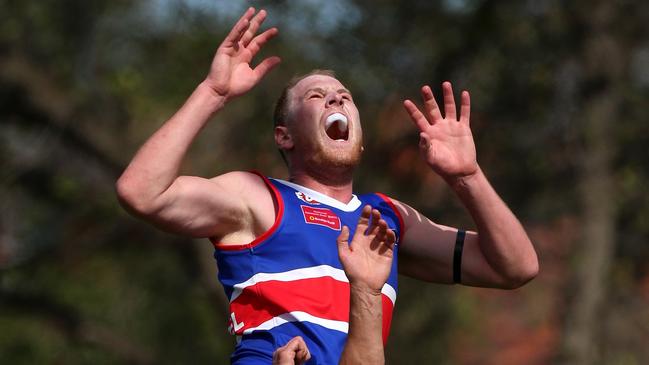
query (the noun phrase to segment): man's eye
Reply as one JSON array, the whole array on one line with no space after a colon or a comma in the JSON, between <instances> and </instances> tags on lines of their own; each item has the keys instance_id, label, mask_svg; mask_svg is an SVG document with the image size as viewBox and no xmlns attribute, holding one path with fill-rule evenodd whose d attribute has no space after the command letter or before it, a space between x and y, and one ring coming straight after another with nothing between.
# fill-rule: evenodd
<instances>
[{"instance_id":1,"label":"man's eye","mask_svg":"<svg viewBox=\"0 0 649 365\"><path fill-rule=\"evenodd\" d=\"M312 93L314 94L309 95L308 99L311 99L322 98L322 95L316 93Z\"/></svg>"},{"instance_id":2,"label":"man's eye","mask_svg":"<svg viewBox=\"0 0 649 365\"><path fill-rule=\"evenodd\" d=\"M351 102L352 98L351 95L347 94L343 94L342 97L345 100L350 100Z\"/></svg>"}]
</instances>

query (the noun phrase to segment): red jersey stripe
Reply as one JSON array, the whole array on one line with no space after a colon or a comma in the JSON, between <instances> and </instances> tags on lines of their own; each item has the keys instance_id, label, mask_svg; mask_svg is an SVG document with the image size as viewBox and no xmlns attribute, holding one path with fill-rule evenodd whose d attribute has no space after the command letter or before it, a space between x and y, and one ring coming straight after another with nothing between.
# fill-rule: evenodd
<instances>
[{"instance_id":1,"label":"red jersey stripe","mask_svg":"<svg viewBox=\"0 0 649 365\"><path fill-rule=\"evenodd\" d=\"M269 329L287 322L298 321L306 321L315 323L331 329L346 332L349 312L349 284L330 277L319 277L289 281L270 280L245 287L241 292L230 304L231 318L230 328L238 335L251 332L256 329ZM392 299L385 293L382 297L383 317L383 336L387 338L393 306Z\"/></svg>"}]
</instances>

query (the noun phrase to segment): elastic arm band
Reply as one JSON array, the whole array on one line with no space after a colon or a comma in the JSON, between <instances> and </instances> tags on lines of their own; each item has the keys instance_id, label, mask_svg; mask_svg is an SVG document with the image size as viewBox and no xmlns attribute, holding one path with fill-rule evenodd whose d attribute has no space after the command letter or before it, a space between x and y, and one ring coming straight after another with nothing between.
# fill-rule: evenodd
<instances>
[{"instance_id":1,"label":"elastic arm band","mask_svg":"<svg viewBox=\"0 0 649 365\"><path fill-rule=\"evenodd\" d=\"M465 237L465 230L458 230L455 244L453 262L453 283L461 283L461 265L463 248Z\"/></svg>"}]
</instances>

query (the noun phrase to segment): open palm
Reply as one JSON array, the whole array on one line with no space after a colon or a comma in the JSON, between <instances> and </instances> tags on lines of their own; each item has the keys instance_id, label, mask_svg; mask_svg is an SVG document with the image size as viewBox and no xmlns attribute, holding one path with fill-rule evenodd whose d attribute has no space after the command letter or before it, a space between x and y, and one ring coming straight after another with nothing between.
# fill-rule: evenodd
<instances>
[{"instance_id":1,"label":"open palm","mask_svg":"<svg viewBox=\"0 0 649 365\"><path fill-rule=\"evenodd\" d=\"M478 169L475 146L469 124L470 106L470 99L468 91L463 91L461 97L461 105L459 119L457 118L455 100L450 82L443 82L445 116L443 116L434 98L431 88L427 86L422 87L422 96L424 104L423 114L411 100L404 100L404 106L420 132L420 149L426 161L432 169L446 179L460 178L475 173Z\"/></svg>"},{"instance_id":2,"label":"open palm","mask_svg":"<svg viewBox=\"0 0 649 365\"><path fill-rule=\"evenodd\" d=\"M349 230L347 226L343 227L337 241L338 245L339 257L346 275L351 283L379 293L390 275L394 246L396 239L394 231L388 229L387 223L382 219L379 211L367 205L363 209L351 243L348 243L349 235Z\"/></svg>"},{"instance_id":3,"label":"open palm","mask_svg":"<svg viewBox=\"0 0 649 365\"><path fill-rule=\"evenodd\" d=\"M266 10L261 10L255 16L255 9L251 7L242 16L218 48L213 60L205 83L219 95L229 99L243 94L253 87L275 66L280 62L280 58L275 56L266 58L253 68L250 63L254 57L265 43L277 34L278 30L274 28L269 29L259 35L255 35L266 17Z\"/></svg>"}]
</instances>

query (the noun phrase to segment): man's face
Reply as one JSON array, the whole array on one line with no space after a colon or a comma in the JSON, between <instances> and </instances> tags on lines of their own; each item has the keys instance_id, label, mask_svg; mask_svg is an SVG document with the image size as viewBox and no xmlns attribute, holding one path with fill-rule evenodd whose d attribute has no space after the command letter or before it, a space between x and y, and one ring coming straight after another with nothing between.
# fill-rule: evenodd
<instances>
[{"instance_id":1,"label":"man's face","mask_svg":"<svg viewBox=\"0 0 649 365\"><path fill-rule=\"evenodd\" d=\"M359 114L349 91L335 78L323 75L312 75L301 80L290 90L289 99L288 127L294 141L293 158L297 158L314 167L355 167L360 160L362 148L362 132Z\"/></svg>"}]
</instances>

